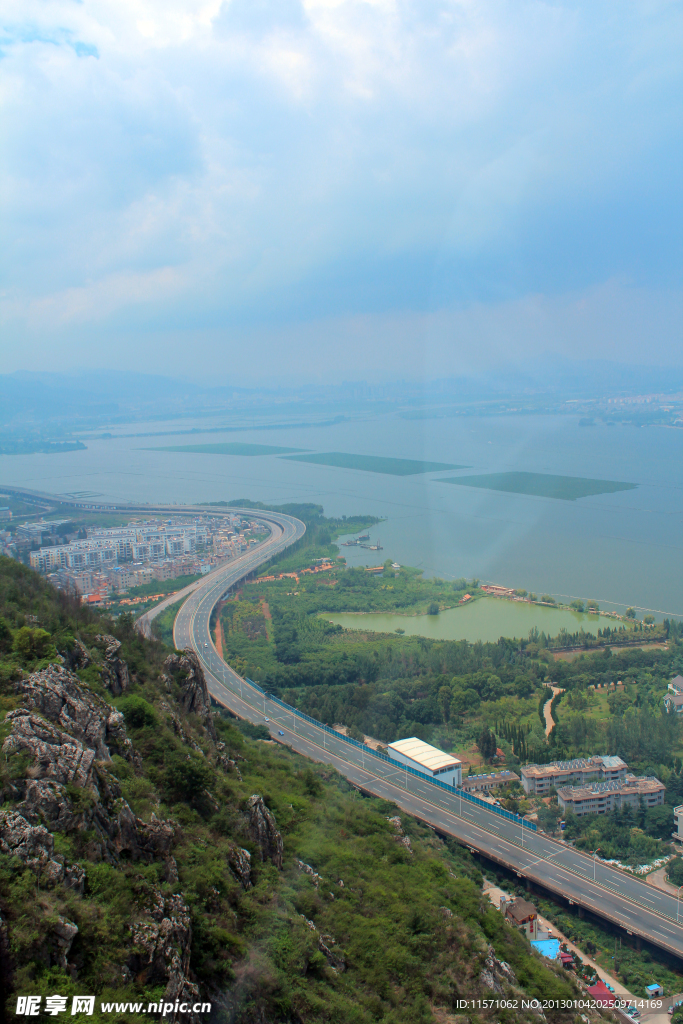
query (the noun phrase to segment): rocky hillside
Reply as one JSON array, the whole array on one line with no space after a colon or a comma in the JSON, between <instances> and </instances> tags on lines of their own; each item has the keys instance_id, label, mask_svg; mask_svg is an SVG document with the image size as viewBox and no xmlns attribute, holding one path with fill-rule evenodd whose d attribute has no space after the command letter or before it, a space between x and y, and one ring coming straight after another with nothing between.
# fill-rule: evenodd
<instances>
[{"instance_id":1,"label":"rocky hillside","mask_svg":"<svg viewBox=\"0 0 683 1024\"><path fill-rule=\"evenodd\" d=\"M457 1010L457 1000L491 997L572 999L576 993L562 972L546 966L482 899L480 874L469 856L381 801L364 799L330 768L314 765L273 743L250 739L235 721L212 709L199 663L192 652L176 652L136 635L131 619L107 620L52 591L41 579L17 563L0 558L0 960L7 1018L14 1021L17 995L67 996L69 1020L73 995L96 995L93 1019L131 1021L144 1015L129 1009L105 1014L101 1003L212 1003L211 1012L167 1013L165 1019L210 1020L250 1024L336 1021L345 1024L542 1020L527 1011ZM548 1020L574 1020L574 1013L547 1012Z\"/></svg>"}]
</instances>

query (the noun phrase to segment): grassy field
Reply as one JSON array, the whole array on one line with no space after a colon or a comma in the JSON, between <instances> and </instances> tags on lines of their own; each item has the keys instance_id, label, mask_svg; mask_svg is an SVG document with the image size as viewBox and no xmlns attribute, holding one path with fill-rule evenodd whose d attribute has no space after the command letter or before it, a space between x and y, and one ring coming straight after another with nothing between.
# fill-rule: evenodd
<instances>
[{"instance_id":1,"label":"grassy field","mask_svg":"<svg viewBox=\"0 0 683 1024\"><path fill-rule=\"evenodd\" d=\"M612 493L624 490L635 489L638 485L634 483L523 472L506 472L445 479L440 481L458 485L572 501L588 496L606 493Z\"/></svg>"},{"instance_id":2,"label":"grassy field","mask_svg":"<svg viewBox=\"0 0 683 1024\"><path fill-rule=\"evenodd\" d=\"M414 475L428 472L466 468L458 465L385 457L335 452L306 455L291 455L286 457L296 461L307 462L340 468L359 470L370 472L401 476Z\"/></svg>"},{"instance_id":3,"label":"grassy field","mask_svg":"<svg viewBox=\"0 0 683 1024\"><path fill-rule=\"evenodd\" d=\"M226 442L224 443L168 446L151 448L142 450L178 452L225 455L252 456L279 455L285 453L306 451L305 449L253 443L237 442Z\"/></svg>"}]
</instances>

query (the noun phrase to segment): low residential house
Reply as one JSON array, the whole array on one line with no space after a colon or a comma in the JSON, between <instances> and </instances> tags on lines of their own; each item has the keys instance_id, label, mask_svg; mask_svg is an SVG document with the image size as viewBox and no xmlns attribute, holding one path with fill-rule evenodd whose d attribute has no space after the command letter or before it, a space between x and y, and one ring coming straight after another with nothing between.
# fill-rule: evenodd
<instances>
[{"instance_id":1,"label":"low residential house","mask_svg":"<svg viewBox=\"0 0 683 1024\"><path fill-rule=\"evenodd\" d=\"M683 694L683 676L679 674L673 678L668 685L668 690L672 691L675 694Z\"/></svg>"},{"instance_id":2,"label":"low residential house","mask_svg":"<svg viewBox=\"0 0 683 1024\"><path fill-rule=\"evenodd\" d=\"M670 713L683 713L683 693L671 692L667 692L663 699L666 710Z\"/></svg>"},{"instance_id":3,"label":"low residential house","mask_svg":"<svg viewBox=\"0 0 683 1024\"><path fill-rule=\"evenodd\" d=\"M499 772L477 775L473 775L463 778L461 788L465 791L472 793L489 793L494 789L509 783L519 781L519 776L515 773L508 770Z\"/></svg>"},{"instance_id":4,"label":"low residential house","mask_svg":"<svg viewBox=\"0 0 683 1024\"><path fill-rule=\"evenodd\" d=\"M671 836L678 841L683 841L683 804L675 807L673 811L674 819L674 831Z\"/></svg>"},{"instance_id":5,"label":"low residential house","mask_svg":"<svg viewBox=\"0 0 683 1024\"><path fill-rule=\"evenodd\" d=\"M557 791L558 805L565 812L572 812L578 816L610 813L625 806L650 808L664 803L665 787L656 777L637 777L629 773L624 780L600 782L574 787L562 787Z\"/></svg>"},{"instance_id":6,"label":"low residential house","mask_svg":"<svg viewBox=\"0 0 683 1024\"><path fill-rule=\"evenodd\" d=\"M518 927L522 929L530 940L538 940L538 916L535 905L520 897L509 902L505 897L501 897L500 908L505 918Z\"/></svg>"}]
</instances>

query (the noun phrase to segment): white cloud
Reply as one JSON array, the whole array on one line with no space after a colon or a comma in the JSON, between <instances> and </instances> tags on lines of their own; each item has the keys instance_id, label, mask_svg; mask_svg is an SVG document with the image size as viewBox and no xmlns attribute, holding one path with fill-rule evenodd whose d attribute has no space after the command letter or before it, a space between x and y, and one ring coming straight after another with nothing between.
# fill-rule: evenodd
<instances>
[{"instance_id":1,"label":"white cloud","mask_svg":"<svg viewBox=\"0 0 683 1024\"><path fill-rule=\"evenodd\" d=\"M70 321L139 338L138 321L161 336L179 322L196 324L197 339L259 321L359 323L366 317L406 325L458 309L495 320L506 302L556 306L583 292L610 309L608 280L633 280L639 289L668 284L675 266L674 194L681 11L674 4L629 2L616 15L610 3L528 0L436 0L429 4L391 0L95 0L79 4L24 0L6 8L2 104L10 147L4 171L6 312L11 338L26 350ZM77 344L62 337L63 358L76 358Z\"/></svg>"}]
</instances>

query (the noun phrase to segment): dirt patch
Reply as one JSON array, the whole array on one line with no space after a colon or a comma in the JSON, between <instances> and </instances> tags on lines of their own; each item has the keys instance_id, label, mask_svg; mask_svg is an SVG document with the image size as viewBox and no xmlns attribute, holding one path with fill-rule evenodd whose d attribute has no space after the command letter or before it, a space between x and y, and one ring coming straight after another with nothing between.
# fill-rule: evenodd
<instances>
[{"instance_id":1,"label":"dirt patch","mask_svg":"<svg viewBox=\"0 0 683 1024\"><path fill-rule=\"evenodd\" d=\"M220 658L223 659L223 631L220 617L218 617L216 621L215 634L215 644L216 650Z\"/></svg>"},{"instance_id":2,"label":"dirt patch","mask_svg":"<svg viewBox=\"0 0 683 1024\"><path fill-rule=\"evenodd\" d=\"M553 653L553 657L555 661L563 661L570 662L581 654L602 653L606 650L605 646L591 648L579 648ZM607 645L613 654L617 653L621 650L667 650L667 645L664 643L650 642L652 643L634 644L617 644Z\"/></svg>"},{"instance_id":3,"label":"dirt patch","mask_svg":"<svg viewBox=\"0 0 683 1024\"><path fill-rule=\"evenodd\" d=\"M373 737L364 734L364 743L372 749L385 751L386 744ZM334 730L344 735L348 735L348 726L336 723L333 726Z\"/></svg>"}]
</instances>

